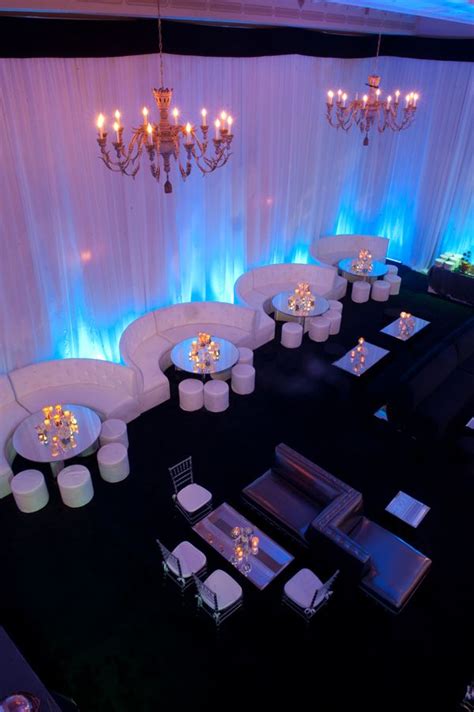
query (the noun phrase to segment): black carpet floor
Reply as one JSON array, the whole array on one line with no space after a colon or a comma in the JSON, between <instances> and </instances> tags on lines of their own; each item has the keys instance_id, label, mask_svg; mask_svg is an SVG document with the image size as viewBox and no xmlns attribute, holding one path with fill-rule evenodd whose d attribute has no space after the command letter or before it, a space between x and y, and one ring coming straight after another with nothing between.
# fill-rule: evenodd
<instances>
[{"instance_id":1,"label":"black carpet floor","mask_svg":"<svg viewBox=\"0 0 474 712\"><path fill-rule=\"evenodd\" d=\"M34 515L19 514L11 497L0 501L1 581L1 623L48 687L73 696L83 712L180 710L189 705L198 710L281 709L290 695L293 710L305 705L322 712L353 710L455 711L473 674L473 528L474 474L447 442L418 442L373 416L410 363L472 314L468 308L426 294L426 277L402 268L402 293L388 302L357 305L345 298L342 331L324 344L312 343L306 335L301 349L285 350L278 339L255 352L256 393L243 397L231 393L230 409L222 414L181 412L177 400L177 388L172 372L172 399L129 424L131 477L114 486L101 481L93 457L83 459L93 473L95 496L90 505L75 511L64 506L46 468L51 498L47 507ZM287 443L363 493L366 515L419 548L434 561L428 577L400 616L392 616L366 596L341 572L332 598L309 625L280 603L283 583L302 566L310 566L323 580L334 572L334 564L316 550L311 555L258 520L240 499L241 488L268 469L277 443ZM261 526L295 556L295 561L261 593L200 539L173 508L167 467L192 454L196 480L213 491L215 504L227 501ZM244 607L217 630L210 619L197 612L192 588L182 596L176 586L162 575L156 536L171 547L187 538L206 552L210 571L221 567L236 577L244 588ZM360 337L391 350L388 356L359 380L330 364ZM385 512L386 504L401 489L430 505L432 509L415 531ZM404 308L433 323L405 344L378 332ZM29 465L18 457L13 468L18 471Z\"/></svg>"}]
</instances>

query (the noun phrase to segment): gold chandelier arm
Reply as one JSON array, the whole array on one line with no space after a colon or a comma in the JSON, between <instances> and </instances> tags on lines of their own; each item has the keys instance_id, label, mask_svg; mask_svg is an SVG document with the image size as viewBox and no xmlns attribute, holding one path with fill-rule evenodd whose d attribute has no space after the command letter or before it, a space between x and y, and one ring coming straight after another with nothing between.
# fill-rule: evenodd
<instances>
[{"instance_id":1,"label":"gold chandelier arm","mask_svg":"<svg viewBox=\"0 0 474 712\"><path fill-rule=\"evenodd\" d=\"M113 159L111 155L111 151L106 148L107 135L105 132L102 138L96 139L102 152L100 157L109 170L115 172L119 172L128 176L135 177L140 167L140 159L143 149L144 144L143 135L143 128L135 129L131 140L126 150L121 138L123 132L119 131L119 140L112 143L118 159Z\"/></svg>"}]
</instances>

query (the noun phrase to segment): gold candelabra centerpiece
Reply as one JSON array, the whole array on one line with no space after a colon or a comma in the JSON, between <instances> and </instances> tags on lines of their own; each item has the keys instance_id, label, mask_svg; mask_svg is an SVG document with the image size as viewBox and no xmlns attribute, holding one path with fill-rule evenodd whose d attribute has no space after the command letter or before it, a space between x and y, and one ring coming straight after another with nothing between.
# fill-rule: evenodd
<instances>
[{"instance_id":1,"label":"gold candelabra centerpiece","mask_svg":"<svg viewBox=\"0 0 474 712\"><path fill-rule=\"evenodd\" d=\"M408 338L412 333L414 329L415 325L415 319L409 312L401 311L398 323L398 328L400 337L404 338Z\"/></svg>"},{"instance_id":2,"label":"gold candelabra centerpiece","mask_svg":"<svg viewBox=\"0 0 474 712\"><path fill-rule=\"evenodd\" d=\"M294 293L288 297L288 305L291 311L309 311L315 306L315 296L311 293L309 284L306 282L300 282L294 290Z\"/></svg>"},{"instance_id":3,"label":"gold candelabra centerpiece","mask_svg":"<svg viewBox=\"0 0 474 712\"><path fill-rule=\"evenodd\" d=\"M368 355L368 349L366 345L363 337L359 337L357 346L350 353L350 359L354 372L358 373L365 368L367 353Z\"/></svg>"},{"instance_id":4,"label":"gold candelabra centerpiece","mask_svg":"<svg viewBox=\"0 0 474 712\"><path fill-rule=\"evenodd\" d=\"M218 361L220 357L220 345L218 342L214 341L211 335L205 332L199 332L197 339L191 342L191 348L189 352L189 359L194 362L194 365L197 371L204 371L212 365L212 363Z\"/></svg>"},{"instance_id":5,"label":"gold candelabra centerpiece","mask_svg":"<svg viewBox=\"0 0 474 712\"><path fill-rule=\"evenodd\" d=\"M368 249L364 248L359 251L358 258L352 263L352 267L354 271L361 273L370 273L373 269L372 255Z\"/></svg>"},{"instance_id":6,"label":"gold candelabra centerpiece","mask_svg":"<svg viewBox=\"0 0 474 712\"><path fill-rule=\"evenodd\" d=\"M377 73L368 76L368 89L360 98L357 92L353 100L348 99L348 94L340 88L336 93L331 90L327 92L326 109L326 117L330 126L347 131L355 124L365 136L363 142L364 147L369 144L369 132L373 129L381 133L388 129L398 132L408 128L412 123L415 117L419 95L415 92L411 92L405 95L405 104L403 108L400 107L400 90L395 90L393 97L390 93L383 99L380 87L381 78ZM381 35L379 33L375 63L376 69L381 43Z\"/></svg>"},{"instance_id":7,"label":"gold candelabra centerpiece","mask_svg":"<svg viewBox=\"0 0 474 712\"><path fill-rule=\"evenodd\" d=\"M206 108L201 110L200 137L196 127L188 122L184 124L179 123L179 110L175 108L170 112L173 90L164 85L161 19L159 1L158 2L158 23L161 87L152 91L159 114L159 120L153 121L146 105L142 110L142 120L138 128L132 128L132 134L128 145L124 144L123 135L124 128L120 111L115 110L113 128L114 136L108 149L104 114L100 113L97 120L98 136L97 140L101 153L100 157L108 169L134 178L139 170L142 156L147 154L151 173L154 179L159 182L163 170L165 174L164 192L168 194L172 192L172 184L169 178L173 161L177 162L182 179L185 180L190 174L194 163L203 174L210 173L226 164L231 154L230 150L233 137L233 117L223 110L214 122L215 133L213 139L208 139L209 128Z\"/></svg>"},{"instance_id":8,"label":"gold candelabra centerpiece","mask_svg":"<svg viewBox=\"0 0 474 712\"><path fill-rule=\"evenodd\" d=\"M59 403L54 406L46 406L42 408L44 418L42 422L35 427L39 441L46 446L51 444L51 453L53 457L57 457L60 453L73 449L77 446L75 436L79 431L79 427L75 416L73 412L69 410L64 410Z\"/></svg>"},{"instance_id":9,"label":"gold candelabra centerpiece","mask_svg":"<svg viewBox=\"0 0 474 712\"><path fill-rule=\"evenodd\" d=\"M254 534L253 530L249 527L243 527L235 526L231 531L231 536L233 540L233 545L234 549L231 561L243 574L248 574L251 569L250 556L257 556L259 552L259 537Z\"/></svg>"}]
</instances>

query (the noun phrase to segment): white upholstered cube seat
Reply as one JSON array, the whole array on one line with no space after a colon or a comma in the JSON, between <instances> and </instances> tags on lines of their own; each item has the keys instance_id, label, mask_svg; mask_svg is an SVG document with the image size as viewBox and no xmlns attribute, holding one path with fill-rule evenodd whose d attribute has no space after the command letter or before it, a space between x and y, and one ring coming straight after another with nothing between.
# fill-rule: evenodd
<instances>
[{"instance_id":1,"label":"white upholstered cube seat","mask_svg":"<svg viewBox=\"0 0 474 712\"><path fill-rule=\"evenodd\" d=\"M398 274L398 267L394 265L386 265L388 270L388 273L391 274Z\"/></svg>"},{"instance_id":2,"label":"white upholstered cube seat","mask_svg":"<svg viewBox=\"0 0 474 712\"><path fill-rule=\"evenodd\" d=\"M204 385L204 405L207 411L218 413L225 411L229 405L229 386L225 381L219 380L209 380Z\"/></svg>"},{"instance_id":3,"label":"white upholstered cube seat","mask_svg":"<svg viewBox=\"0 0 474 712\"><path fill-rule=\"evenodd\" d=\"M373 283L371 292L371 296L372 300L380 302L384 302L388 300L390 295L390 286L388 282L384 280L378 280Z\"/></svg>"},{"instance_id":4,"label":"white upholstered cube seat","mask_svg":"<svg viewBox=\"0 0 474 712\"><path fill-rule=\"evenodd\" d=\"M179 383L178 389L179 395L179 405L182 410L190 412L198 410L202 408L204 403L204 393L203 391L204 387L202 381L196 378L188 378L190 379L185 379Z\"/></svg>"},{"instance_id":5,"label":"white upholstered cube seat","mask_svg":"<svg viewBox=\"0 0 474 712\"><path fill-rule=\"evenodd\" d=\"M389 273L385 275L385 276L383 281L390 285L390 296L394 296L399 294L401 283L401 277L396 274Z\"/></svg>"},{"instance_id":6,"label":"white upholstered cube seat","mask_svg":"<svg viewBox=\"0 0 474 712\"><path fill-rule=\"evenodd\" d=\"M364 303L368 301L370 295L371 287L370 283L363 281L355 281L352 286L352 290L351 297L353 302L360 303Z\"/></svg>"},{"instance_id":7,"label":"white upholstered cube seat","mask_svg":"<svg viewBox=\"0 0 474 712\"><path fill-rule=\"evenodd\" d=\"M295 322L287 322L283 324L281 334L281 343L284 347L289 348L297 348L301 345L303 336L303 326Z\"/></svg>"},{"instance_id":8,"label":"white upholstered cube seat","mask_svg":"<svg viewBox=\"0 0 474 712\"><path fill-rule=\"evenodd\" d=\"M73 464L62 469L59 473L57 478L57 482L62 500L65 505L72 508L79 508L89 503L92 499L94 495L94 491L91 476L87 467L77 464Z\"/></svg>"},{"instance_id":9,"label":"white upholstered cube seat","mask_svg":"<svg viewBox=\"0 0 474 712\"><path fill-rule=\"evenodd\" d=\"M329 335L337 335L340 330L342 318L342 312L336 309L330 309L324 313L324 318L329 321Z\"/></svg>"},{"instance_id":10,"label":"white upholstered cube seat","mask_svg":"<svg viewBox=\"0 0 474 712\"><path fill-rule=\"evenodd\" d=\"M171 553L179 560L182 578L188 578L194 573L196 573L202 569L207 563L205 555L191 543L187 541L183 541L175 547ZM166 564L175 576L179 577L180 573L173 559L169 558L166 562Z\"/></svg>"},{"instance_id":11,"label":"white upholstered cube seat","mask_svg":"<svg viewBox=\"0 0 474 712\"><path fill-rule=\"evenodd\" d=\"M103 446L98 450L97 457L98 465L100 474L103 480L112 483L120 482L129 476L130 470L127 448L122 444L118 442L113 442Z\"/></svg>"},{"instance_id":12,"label":"white upholstered cube seat","mask_svg":"<svg viewBox=\"0 0 474 712\"><path fill-rule=\"evenodd\" d=\"M309 326L308 335L310 339L316 342L323 342L328 340L331 323L329 319L324 316L314 317L309 320Z\"/></svg>"},{"instance_id":13,"label":"white upholstered cube seat","mask_svg":"<svg viewBox=\"0 0 474 712\"><path fill-rule=\"evenodd\" d=\"M287 581L284 587L284 592L286 596L298 606L302 608L307 608L311 605L314 595L316 589L320 589L323 585L320 579L308 568L303 568L296 573L292 578Z\"/></svg>"},{"instance_id":14,"label":"white upholstered cube seat","mask_svg":"<svg viewBox=\"0 0 474 712\"><path fill-rule=\"evenodd\" d=\"M242 395L246 395L252 393L255 389L255 368L249 364L237 363L232 369L232 378L231 385L233 392Z\"/></svg>"},{"instance_id":15,"label":"white upholstered cube seat","mask_svg":"<svg viewBox=\"0 0 474 712\"><path fill-rule=\"evenodd\" d=\"M204 583L212 592L216 594L217 602L217 607L219 611L223 611L237 602L242 596L242 589L238 583L228 574L222 570L218 569L213 572L205 579ZM214 608L214 599L208 600L205 594L203 594L203 600L210 608Z\"/></svg>"},{"instance_id":16,"label":"white upholstered cube seat","mask_svg":"<svg viewBox=\"0 0 474 712\"><path fill-rule=\"evenodd\" d=\"M49 502L49 495L44 476L40 471L33 469L27 469L14 476L11 482L11 489L14 499L19 510L24 513L33 513L43 508Z\"/></svg>"},{"instance_id":17,"label":"white upholstered cube seat","mask_svg":"<svg viewBox=\"0 0 474 712\"><path fill-rule=\"evenodd\" d=\"M342 314L343 308L343 303L338 300L330 299L329 301L328 299L329 307L330 309L341 312Z\"/></svg>"},{"instance_id":18,"label":"white upholstered cube seat","mask_svg":"<svg viewBox=\"0 0 474 712\"><path fill-rule=\"evenodd\" d=\"M107 419L102 423L100 437L100 444L103 445L113 442L119 442L128 448L129 443L128 439L127 426L125 422L119 419Z\"/></svg>"},{"instance_id":19,"label":"white upholstered cube seat","mask_svg":"<svg viewBox=\"0 0 474 712\"><path fill-rule=\"evenodd\" d=\"M254 353L252 349L245 347L239 347L239 358L238 363L243 364L253 365Z\"/></svg>"},{"instance_id":20,"label":"white upholstered cube seat","mask_svg":"<svg viewBox=\"0 0 474 712\"><path fill-rule=\"evenodd\" d=\"M187 512L191 514L196 512L210 502L212 498L212 494L207 489L196 483L192 483L187 485L178 492L176 496L179 505Z\"/></svg>"}]
</instances>

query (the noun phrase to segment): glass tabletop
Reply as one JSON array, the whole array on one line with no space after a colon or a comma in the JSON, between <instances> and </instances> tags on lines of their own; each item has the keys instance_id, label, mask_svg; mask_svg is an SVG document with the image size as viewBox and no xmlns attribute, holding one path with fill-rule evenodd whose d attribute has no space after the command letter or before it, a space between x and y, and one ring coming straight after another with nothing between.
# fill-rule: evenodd
<instances>
[{"instance_id":1,"label":"glass tabletop","mask_svg":"<svg viewBox=\"0 0 474 712\"><path fill-rule=\"evenodd\" d=\"M218 373L229 369L236 364L239 358L239 350L233 343L216 335L212 335L212 339L216 341L219 345L220 354L218 360L209 359L208 363L204 366L198 366L196 362L191 359L189 355L192 348L192 343L197 341L197 333L196 336L188 338L176 344L171 351L171 361L175 367L190 373L202 375L208 375L214 373Z\"/></svg>"},{"instance_id":2,"label":"glass tabletop","mask_svg":"<svg viewBox=\"0 0 474 712\"><path fill-rule=\"evenodd\" d=\"M293 309L289 307L288 300L294 293L293 289L279 293L272 298L272 305L277 311L287 315L303 318L315 317L324 313L329 310L329 304L328 300L320 296L314 295L315 302L313 307L309 309Z\"/></svg>"},{"instance_id":3,"label":"glass tabletop","mask_svg":"<svg viewBox=\"0 0 474 712\"><path fill-rule=\"evenodd\" d=\"M414 323L408 328L404 328L400 324L400 318L398 318L381 330L381 333L384 333L403 341L407 340L431 323L429 321L416 317L412 317Z\"/></svg>"},{"instance_id":4,"label":"glass tabletop","mask_svg":"<svg viewBox=\"0 0 474 712\"><path fill-rule=\"evenodd\" d=\"M251 554L248 560L250 567L245 573L239 568L235 567L261 591L293 560L293 556L255 526L242 515L225 502L195 525L192 529L198 534L226 559L230 562L234 555L234 541L231 534L234 527L249 527L259 539L258 554Z\"/></svg>"},{"instance_id":5,"label":"glass tabletop","mask_svg":"<svg viewBox=\"0 0 474 712\"><path fill-rule=\"evenodd\" d=\"M88 449L99 438L101 427L101 422L99 417L92 409L74 404L62 404L63 410L70 410L77 419L78 429L74 436L76 447L64 450L60 449L56 456L52 454L51 444L43 444L39 439L35 427L43 423L44 415L42 411L35 412L22 421L13 434L13 446L16 452L25 458L34 462L49 462L62 461L73 457Z\"/></svg>"},{"instance_id":6,"label":"glass tabletop","mask_svg":"<svg viewBox=\"0 0 474 712\"><path fill-rule=\"evenodd\" d=\"M385 356L389 353L389 351L368 342L364 342L365 352L364 354L365 360L363 364L359 363L352 355L357 347L357 345L346 353L343 357L334 362L333 365L338 367L358 377L359 377Z\"/></svg>"},{"instance_id":7,"label":"glass tabletop","mask_svg":"<svg viewBox=\"0 0 474 712\"><path fill-rule=\"evenodd\" d=\"M353 263L358 259L356 257L342 259L338 264L339 269L356 277L366 278L375 278L382 277L388 272L388 268L384 263L377 261L372 261L372 270L368 271L358 271L353 268Z\"/></svg>"}]
</instances>

